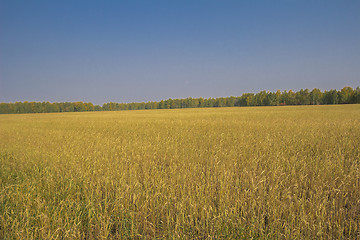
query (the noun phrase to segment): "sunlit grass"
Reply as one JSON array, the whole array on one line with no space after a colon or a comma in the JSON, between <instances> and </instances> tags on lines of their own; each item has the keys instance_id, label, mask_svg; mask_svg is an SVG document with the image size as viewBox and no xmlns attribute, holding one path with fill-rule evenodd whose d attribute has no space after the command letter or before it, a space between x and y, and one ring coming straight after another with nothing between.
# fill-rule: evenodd
<instances>
[{"instance_id":1,"label":"sunlit grass","mask_svg":"<svg viewBox=\"0 0 360 240\"><path fill-rule=\"evenodd\" d=\"M137 111L4 115L0 117L0 239L124 239L128 238L145 239L153 238L180 239L208 238L219 239L260 238L311 239L317 238L336 239L346 238L353 239L360 238L360 105L337 105L333 106L306 106L159 110L141 110Z\"/></svg>"}]
</instances>

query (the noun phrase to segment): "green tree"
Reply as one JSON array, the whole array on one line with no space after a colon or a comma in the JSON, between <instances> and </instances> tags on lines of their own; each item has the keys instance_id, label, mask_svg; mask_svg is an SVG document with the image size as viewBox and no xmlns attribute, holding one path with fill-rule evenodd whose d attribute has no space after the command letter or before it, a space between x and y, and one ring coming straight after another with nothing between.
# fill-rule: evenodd
<instances>
[{"instance_id":1,"label":"green tree","mask_svg":"<svg viewBox=\"0 0 360 240\"><path fill-rule=\"evenodd\" d=\"M158 105L158 109L164 109L165 107L165 102L162 100L161 100Z\"/></svg>"},{"instance_id":2,"label":"green tree","mask_svg":"<svg viewBox=\"0 0 360 240\"><path fill-rule=\"evenodd\" d=\"M233 96L229 96L231 97L226 98L225 105L228 107L234 107L235 106L235 102L236 98Z\"/></svg>"},{"instance_id":3,"label":"green tree","mask_svg":"<svg viewBox=\"0 0 360 240\"><path fill-rule=\"evenodd\" d=\"M214 107L222 107L226 106L226 102L225 98L216 98L215 100Z\"/></svg>"},{"instance_id":4,"label":"green tree","mask_svg":"<svg viewBox=\"0 0 360 240\"><path fill-rule=\"evenodd\" d=\"M325 91L323 97L323 103L326 104L338 104L338 91L331 89L333 90L327 91Z\"/></svg>"},{"instance_id":5,"label":"green tree","mask_svg":"<svg viewBox=\"0 0 360 240\"><path fill-rule=\"evenodd\" d=\"M265 91L261 91L255 95L255 105L258 106L264 106L268 103L266 101L268 93Z\"/></svg>"},{"instance_id":6,"label":"green tree","mask_svg":"<svg viewBox=\"0 0 360 240\"><path fill-rule=\"evenodd\" d=\"M339 93L339 103L346 104L351 103L352 101L352 99L354 94L354 90L350 87L344 87L344 89L343 87Z\"/></svg>"},{"instance_id":7,"label":"green tree","mask_svg":"<svg viewBox=\"0 0 360 240\"><path fill-rule=\"evenodd\" d=\"M311 101L310 96L309 90L307 89L303 90L302 88L300 91L296 92L296 104L301 105L309 105Z\"/></svg>"},{"instance_id":8,"label":"green tree","mask_svg":"<svg viewBox=\"0 0 360 240\"><path fill-rule=\"evenodd\" d=\"M310 104L315 105L323 104L322 103L323 94L318 88L314 88L310 93Z\"/></svg>"},{"instance_id":9,"label":"green tree","mask_svg":"<svg viewBox=\"0 0 360 240\"><path fill-rule=\"evenodd\" d=\"M354 90L353 95L352 99L351 102L352 103L360 103L360 87L358 87Z\"/></svg>"},{"instance_id":10,"label":"green tree","mask_svg":"<svg viewBox=\"0 0 360 240\"><path fill-rule=\"evenodd\" d=\"M201 108L206 107L205 102L205 101L201 96L198 100L199 104L200 109Z\"/></svg>"},{"instance_id":11,"label":"green tree","mask_svg":"<svg viewBox=\"0 0 360 240\"><path fill-rule=\"evenodd\" d=\"M102 109L100 105L95 105L94 107L94 111L102 111Z\"/></svg>"},{"instance_id":12,"label":"green tree","mask_svg":"<svg viewBox=\"0 0 360 240\"><path fill-rule=\"evenodd\" d=\"M264 103L265 106L275 106L279 105L279 101L277 97L277 94L272 92L268 92L265 100Z\"/></svg>"}]
</instances>

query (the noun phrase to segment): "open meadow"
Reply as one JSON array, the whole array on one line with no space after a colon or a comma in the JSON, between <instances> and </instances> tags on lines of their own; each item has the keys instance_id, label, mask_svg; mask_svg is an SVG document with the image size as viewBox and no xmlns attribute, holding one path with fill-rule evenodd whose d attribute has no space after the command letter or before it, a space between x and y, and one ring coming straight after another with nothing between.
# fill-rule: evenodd
<instances>
[{"instance_id":1,"label":"open meadow","mask_svg":"<svg viewBox=\"0 0 360 240\"><path fill-rule=\"evenodd\" d=\"M360 239L360 105L334 105L326 106L245 107L225 108L124 111L110 112L60 113L37 114L0 115L0 239L250 239Z\"/></svg>"}]
</instances>

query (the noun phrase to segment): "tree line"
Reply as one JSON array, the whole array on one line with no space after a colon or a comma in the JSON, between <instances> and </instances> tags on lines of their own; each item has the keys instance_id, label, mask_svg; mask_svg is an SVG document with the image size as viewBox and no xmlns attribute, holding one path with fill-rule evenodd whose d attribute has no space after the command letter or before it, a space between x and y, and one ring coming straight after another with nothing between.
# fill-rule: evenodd
<instances>
[{"instance_id":1,"label":"tree line","mask_svg":"<svg viewBox=\"0 0 360 240\"><path fill-rule=\"evenodd\" d=\"M208 98L207 99L201 98L172 99L148 102L132 103L116 103L112 102L106 103L101 106L90 103L78 102L63 102L59 103L39 102L30 102L0 103L0 113L4 114L21 113L40 113L63 112L105 111L135 110L146 109L164 109L187 108L225 107L260 106L302 105L316 105L339 104L353 104L360 103L360 87L354 89L350 87L345 87L338 91L333 89L323 92L315 87L311 92L309 89L302 89L296 92L289 90L272 92L268 91L261 91L257 93L245 93L238 97L230 96L232 97Z\"/></svg>"}]
</instances>

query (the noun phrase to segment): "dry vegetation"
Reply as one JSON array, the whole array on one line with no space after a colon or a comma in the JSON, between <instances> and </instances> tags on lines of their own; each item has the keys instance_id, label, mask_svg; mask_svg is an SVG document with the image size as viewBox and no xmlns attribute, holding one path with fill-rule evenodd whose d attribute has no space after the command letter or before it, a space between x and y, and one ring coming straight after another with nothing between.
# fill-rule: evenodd
<instances>
[{"instance_id":1,"label":"dry vegetation","mask_svg":"<svg viewBox=\"0 0 360 240\"><path fill-rule=\"evenodd\" d=\"M267 107L163 110L142 110L136 111L7 115L0 115L0 239L164 239L235 239L244 238L325 239L360 238L360 105L337 105L329 106Z\"/></svg>"}]
</instances>

